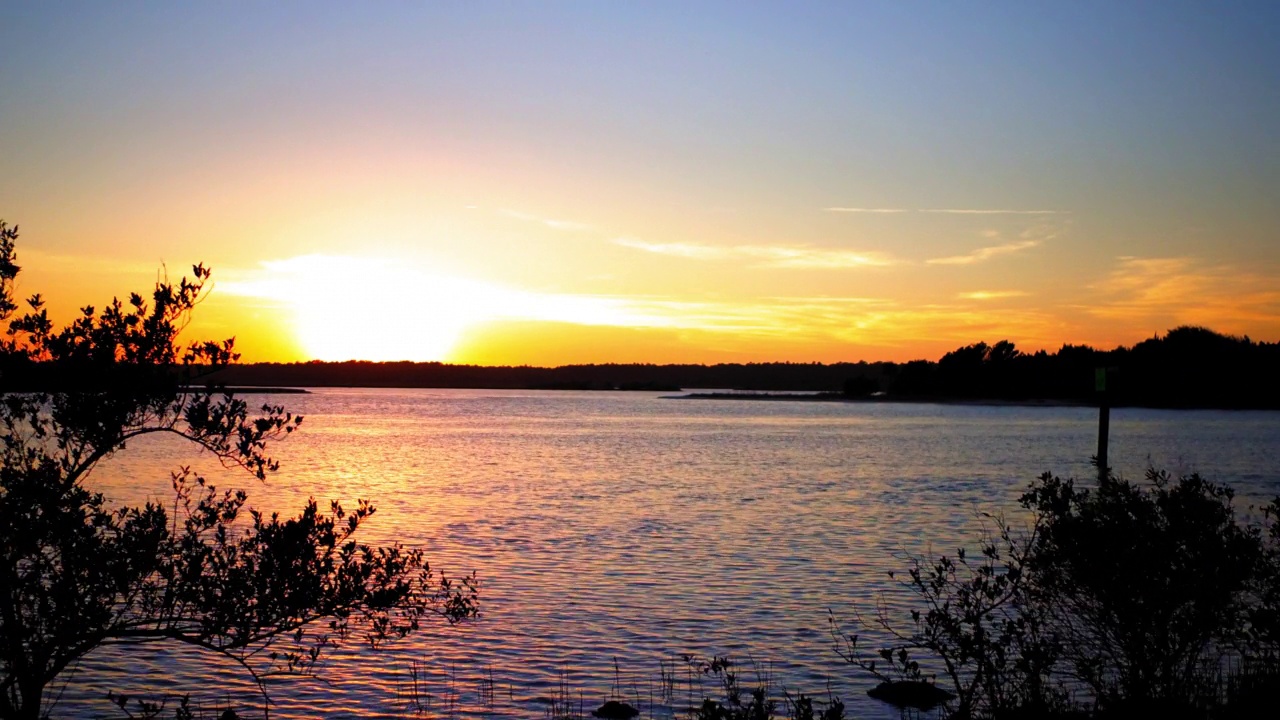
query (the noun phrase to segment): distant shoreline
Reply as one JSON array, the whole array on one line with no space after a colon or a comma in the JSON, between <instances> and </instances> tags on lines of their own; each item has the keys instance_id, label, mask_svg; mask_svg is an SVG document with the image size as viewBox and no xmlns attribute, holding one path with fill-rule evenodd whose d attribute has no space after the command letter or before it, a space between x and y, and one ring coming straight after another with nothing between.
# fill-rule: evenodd
<instances>
[{"instance_id":1,"label":"distant shoreline","mask_svg":"<svg viewBox=\"0 0 1280 720\"><path fill-rule=\"evenodd\" d=\"M240 386L228 386L224 387L214 386L190 386L183 389L187 391L210 391L249 395L254 394L312 394L308 389L293 387Z\"/></svg>"},{"instance_id":2,"label":"distant shoreline","mask_svg":"<svg viewBox=\"0 0 1280 720\"><path fill-rule=\"evenodd\" d=\"M834 393L744 392L687 393L680 395L666 395L661 399L692 400L727 400L782 401L891 404L929 404L1020 407L1096 407L1096 405L1079 401L1055 399L996 399L941 397L892 397L888 396L872 397L857 397Z\"/></svg>"},{"instance_id":3,"label":"distant shoreline","mask_svg":"<svg viewBox=\"0 0 1280 720\"><path fill-rule=\"evenodd\" d=\"M1128 347L1103 350L1067 344L1055 352L1022 353L1011 342L977 343L953 350L935 361L832 363L779 362L696 364L589 364L552 367L463 365L413 362L262 363L221 367L199 382L220 382L229 387L317 388L330 387L546 389L657 391L675 395L684 389L714 393L712 399L824 402L898 402L1026 406L1095 406L1101 390L1112 407L1259 409L1280 410L1280 344L1218 334L1206 328L1183 326Z\"/></svg>"},{"instance_id":4,"label":"distant shoreline","mask_svg":"<svg viewBox=\"0 0 1280 720\"><path fill-rule=\"evenodd\" d=\"M415 385L411 386L353 385L318 385L313 387L394 390L492 390L554 392L656 392L679 393L661 395L655 399L672 400L717 400L771 402L809 402L863 404L931 404L952 406L1054 408L1096 408L1099 404L1094 400L1035 398L1010 399L960 397L936 395L906 395L854 396L832 391L736 391L686 392L676 387L649 386L613 387L582 387L576 386L542 387ZM1138 408L1178 410L1276 411L1280 408L1218 404L1141 403L1114 399L1109 405L1114 408ZM271 394L312 394L312 390L298 387L236 385L213 390L246 395ZM203 390L205 386L192 386L188 390Z\"/></svg>"}]
</instances>

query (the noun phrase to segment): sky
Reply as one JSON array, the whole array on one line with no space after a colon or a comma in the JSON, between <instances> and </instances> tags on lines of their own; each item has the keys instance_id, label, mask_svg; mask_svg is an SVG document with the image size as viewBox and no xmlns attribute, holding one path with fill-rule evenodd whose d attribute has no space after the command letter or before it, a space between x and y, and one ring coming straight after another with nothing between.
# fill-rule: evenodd
<instances>
[{"instance_id":1,"label":"sky","mask_svg":"<svg viewBox=\"0 0 1280 720\"><path fill-rule=\"evenodd\" d=\"M57 319L182 274L198 261L214 268L214 287L186 330L193 340L234 336L245 361L369 359L548 365L589 362L855 361L932 359L963 344L1009 339L1026 351L1083 343L1110 349L1190 323L1269 342L1280 336L1280 4L1163 2L839 2L5 3L0 6L0 218L21 228L19 293L41 292Z\"/></svg>"}]
</instances>

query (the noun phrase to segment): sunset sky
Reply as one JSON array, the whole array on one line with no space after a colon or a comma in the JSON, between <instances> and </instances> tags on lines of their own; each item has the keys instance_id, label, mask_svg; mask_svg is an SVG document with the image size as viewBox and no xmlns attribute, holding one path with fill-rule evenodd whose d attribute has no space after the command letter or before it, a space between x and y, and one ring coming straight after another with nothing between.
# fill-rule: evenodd
<instances>
[{"instance_id":1,"label":"sunset sky","mask_svg":"<svg viewBox=\"0 0 1280 720\"><path fill-rule=\"evenodd\" d=\"M1078 342L1113 348L1186 323L1277 342L1280 330L1280 3L1169 2L497 3L5 3L0 6L0 218L20 226L20 293L41 292L59 318L204 263L214 268L215 288L188 331L195 338L235 335L246 360L403 359L485 363L823 361L931 358L965 343L1011 339L1024 351Z\"/></svg>"}]
</instances>

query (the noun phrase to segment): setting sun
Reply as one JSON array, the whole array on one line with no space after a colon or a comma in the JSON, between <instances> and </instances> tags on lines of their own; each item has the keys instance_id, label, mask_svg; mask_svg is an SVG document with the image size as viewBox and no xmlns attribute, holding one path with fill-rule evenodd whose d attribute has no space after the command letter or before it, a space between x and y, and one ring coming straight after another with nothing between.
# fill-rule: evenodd
<instances>
[{"instance_id":1,"label":"setting sun","mask_svg":"<svg viewBox=\"0 0 1280 720\"><path fill-rule=\"evenodd\" d=\"M288 309L293 340L312 360L339 361L356 359L376 361L446 361L455 359L455 348L463 334L487 324L526 321L558 323L575 326L664 327L674 322L635 303L613 298L520 291L488 283L434 273L404 261L367 257L310 255L261 263L260 268L218 285L218 292L234 296L270 300Z\"/></svg>"},{"instance_id":2,"label":"setting sun","mask_svg":"<svg viewBox=\"0 0 1280 720\"><path fill-rule=\"evenodd\" d=\"M498 292L484 284L417 272L387 260L313 255L263 263L264 278L249 281L227 283L219 289L223 292L282 301L289 307L298 341L310 358L329 361L360 359L379 361L436 361L446 359L461 333L469 326L498 312L502 301Z\"/></svg>"}]
</instances>

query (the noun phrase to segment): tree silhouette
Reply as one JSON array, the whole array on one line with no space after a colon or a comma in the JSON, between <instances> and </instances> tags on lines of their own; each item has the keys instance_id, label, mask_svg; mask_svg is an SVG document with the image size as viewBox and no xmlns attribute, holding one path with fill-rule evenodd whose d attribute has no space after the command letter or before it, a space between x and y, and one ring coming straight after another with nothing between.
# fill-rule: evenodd
<instances>
[{"instance_id":1,"label":"tree silhouette","mask_svg":"<svg viewBox=\"0 0 1280 720\"><path fill-rule=\"evenodd\" d=\"M351 511L334 502L324 514L312 499L297 517L269 516L249 508L244 490L217 488L185 467L172 472L173 513L158 503L116 508L90 485L94 467L138 437L156 434L177 436L262 480L279 467L267 452L268 444L295 431L303 419L269 404L255 410L234 394L195 388L194 381L237 360L232 340L179 345L179 335L202 296L211 272L199 264L177 283L159 282L148 300L136 293L99 311L87 306L68 326L56 330L39 295L31 296L23 316L13 296L18 229L0 221L0 321L11 321L0 345L0 688L0 718L28 720L40 717L45 688L66 668L97 647L119 641L183 643L233 659L265 690L262 680L275 673L312 673L324 650L354 636L374 645L412 633L431 615L455 623L475 614L476 589L471 577L457 583L433 573L420 550L397 546L374 548L356 542L354 535L375 508L364 499Z\"/></svg>"}]
</instances>

